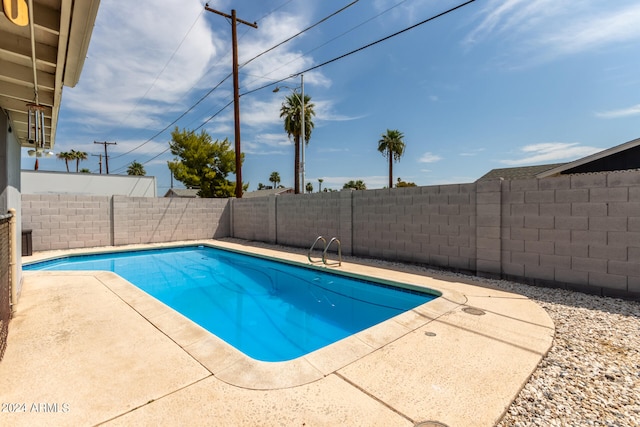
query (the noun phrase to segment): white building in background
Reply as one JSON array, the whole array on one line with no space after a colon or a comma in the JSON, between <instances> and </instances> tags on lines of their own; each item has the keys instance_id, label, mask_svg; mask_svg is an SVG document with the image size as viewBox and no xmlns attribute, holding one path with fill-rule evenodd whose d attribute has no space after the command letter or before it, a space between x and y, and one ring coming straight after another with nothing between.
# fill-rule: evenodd
<instances>
[{"instance_id":1,"label":"white building in background","mask_svg":"<svg viewBox=\"0 0 640 427\"><path fill-rule=\"evenodd\" d=\"M107 175L103 174L75 173L47 171L35 171L21 170L21 193L34 195L49 194L63 194L82 195L103 196L120 195L132 197L157 197L157 189L156 178L151 176Z\"/></svg>"}]
</instances>

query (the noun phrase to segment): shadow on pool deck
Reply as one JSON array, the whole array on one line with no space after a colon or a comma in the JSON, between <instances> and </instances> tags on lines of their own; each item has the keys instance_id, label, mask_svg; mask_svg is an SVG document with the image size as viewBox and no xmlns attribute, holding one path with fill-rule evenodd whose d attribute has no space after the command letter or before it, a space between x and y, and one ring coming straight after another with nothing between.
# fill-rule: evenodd
<instances>
[{"instance_id":1,"label":"shadow on pool deck","mask_svg":"<svg viewBox=\"0 0 640 427\"><path fill-rule=\"evenodd\" d=\"M340 270L440 290L443 297L304 357L288 362L269 363L252 360L111 272L25 272L23 286L16 313L9 326L8 348L0 365L0 402L13 405L0 411L0 425L157 425L178 423L185 425L323 425L410 426L423 421L436 421L451 426L492 426L499 420L553 342L554 323L540 306L522 296L471 284L437 280L427 276L344 262ZM204 243L307 264L306 256L226 242L208 241ZM23 259L27 262L48 257L45 253Z\"/></svg>"}]
</instances>

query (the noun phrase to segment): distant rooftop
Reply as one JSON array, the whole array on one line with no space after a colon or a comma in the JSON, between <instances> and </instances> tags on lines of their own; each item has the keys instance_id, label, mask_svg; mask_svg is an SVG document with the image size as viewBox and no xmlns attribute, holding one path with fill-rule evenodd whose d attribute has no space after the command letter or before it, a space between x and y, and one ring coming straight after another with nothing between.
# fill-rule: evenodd
<instances>
[{"instance_id":1,"label":"distant rooftop","mask_svg":"<svg viewBox=\"0 0 640 427\"><path fill-rule=\"evenodd\" d=\"M272 195L293 194L293 188L278 188L274 189L267 189L248 192L243 193L243 198L247 198L264 197Z\"/></svg>"},{"instance_id":2,"label":"distant rooftop","mask_svg":"<svg viewBox=\"0 0 640 427\"><path fill-rule=\"evenodd\" d=\"M518 179L525 179L536 178L538 174L557 168L566 164L567 163L555 163L557 164L538 165L521 167L503 168L493 169L478 179L477 181L484 181L494 179L503 179L507 180Z\"/></svg>"},{"instance_id":3,"label":"distant rooftop","mask_svg":"<svg viewBox=\"0 0 640 427\"><path fill-rule=\"evenodd\" d=\"M503 179L507 180L520 179L543 178L562 175L620 171L640 169L640 138L638 138L598 152L571 162L542 165L508 168L493 169L486 174L479 178L476 182L494 179Z\"/></svg>"},{"instance_id":4,"label":"distant rooftop","mask_svg":"<svg viewBox=\"0 0 640 427\"><path fill-rule=\"evenodd\" d=\"M170 188L164 196L165 197L188 198L197 198L199 189L184 189Z\"/></svg>"}]
</instances>

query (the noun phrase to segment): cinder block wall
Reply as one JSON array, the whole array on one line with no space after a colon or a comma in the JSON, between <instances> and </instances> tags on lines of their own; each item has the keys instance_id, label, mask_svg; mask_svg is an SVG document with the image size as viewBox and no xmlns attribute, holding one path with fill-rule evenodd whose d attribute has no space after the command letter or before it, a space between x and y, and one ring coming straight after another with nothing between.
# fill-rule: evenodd
<instances>
[{"instance_id":1,"label":"cinder block wall","mask_svg":"<svg viewBox=\"0 0 640 427\"><path fill-rule=\"evenodd\" d=\"M71 196L63 195L22 195L22 229L32 229L33 248L38 251L45 250L212 238L228 236L306 248L320 235L341 239L343 253L392 260L421 263L493 277L500 277L545 286L556 286L607 295L640 299L640 171L572 175L553 178L505 181L498 180L464 184L365 191L347 191L249 199L187 199Z\"/></svg>"},{"instance_id":2,"label":"cinder block wall","mask_svg":"<svg viewBox=\"0 0 640 427\"><path fill-rule=\"evenodd\" d=\"M272 225L269 219L269 209L271 209L273 204L275 209L275 197L258 197L260 198L237 199L232 199L231 201L233 216L233 236L241 239L274 243L275 242L270 233L270 228L275 228L275 224Z\"/></svg>"},{"instance_id":3,"label":"cinder block wall","mask_svg":"<svg viewBox=\"0 0 640 427\"><path fill-rule=\"evenodd\" d=\"M564 287L613 296L628 296L633 293L640 298L640 172L632 171L574 175L536 180L503 181L502 186L502 275L507 278L526 281L533 284Z\"/></svg>"},{"instance_id":4,"label":"cinder block wall","mask_svg":"<svg viewBox=\"0 0 640 427\"><path fill-rule=\"evenodd\" d=\"M134 198L119 196L28 195L22 195L22 221L23 229L32 229L33 250L37 251L118 245L216 238L230 236L230 216L227 199Z\"/></svg>"},{"instance_id":5,"label":"cinder block wall","mask_svg":"<svg viewBox=\"0 0 640 427\"><path fill-rule=\"evenodd\" d=\"M341 234L341 201L348 200L346 208L350 207L351 192L330 192L289 196L285 195L276 197L276 223L277 243L297 247L310 247L318 235L324 236L328 242L331 237L336 237L341 240L343 253L351 253L350 231L347 224L351 221L344 221Z\"/></svg>"},{"instance_id":6,"label":"cinder block wall","mask_svg":"<svg viewBox=\"0 0 640 427\"><path fill-rule=\"evenodd\" d=\"M112 245L111 208L110 197L104 196L43 195L22 195L22 230L32 230L32 240L33 250L38 251L103 246Z\"/></svg>"},{"instance_id":7,"label":"cinder block wall","mask_svg":"<svg viewBox=\"0 0 640 427\"><path fill-rule=\"evenodd\" d=\"M241 231L245 227L277 228L277 243L308 248L318 235L341 238L344 253L390 260L420 263L492 277L500 277L536 285L561 287L605 295L640 298L640 171L572 175L553 178L508 181L496 180L467 184L302 195L298 196L280 196L265 207L254 202L251 219L241 218L242 210L234 211L235 237L253 236L258 240L259 230Z\"/></svg>"},{"instance_id":8,"label":"cinder block wall","mask_svg":"<svg viewBox=\"0 0 640 427\"><path fill-rule=\"evenodd\" d=\"M218 237L226 237L230 235L230 223L228 199L147 198L135 197L113 196L113 217L114 245L167 242L172 241L206 239Z\"/></svg>"},{"instance_id":9,"label":"cinder block wall","mask_svg":"<svg viewBox=\"0 0 640 427\"><path fill-rule=\"evenodd\" d=\"M353 192L353 228L354 254L358 255L402 261L423 263L460 270L476 271L476 203L475 184L453 185L402 188L389 190L359 191Z\"/></svg>"}]
</instances>

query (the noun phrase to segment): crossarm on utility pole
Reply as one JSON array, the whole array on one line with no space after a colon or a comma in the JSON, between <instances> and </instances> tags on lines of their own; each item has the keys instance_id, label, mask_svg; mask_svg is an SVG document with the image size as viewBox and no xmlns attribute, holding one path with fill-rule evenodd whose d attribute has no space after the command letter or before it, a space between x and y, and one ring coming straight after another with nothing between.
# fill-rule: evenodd
<instances>
[{"instance_id":1,"label":"crossarm on utility pole","mask_svg":"<svg viewBox=\"0 0 640 427\"><path fill-rule=\"evenodd\" d=\"M232 15L229 15L219 11L212 9L207 6L205 6L205 10L215 13L229 19L232 19ZM257 29L258 27L256 22L252 23L242 20L236 17L236 21L243 24L250 26Z\"/></svg>"},{"instance_id":2,"label":"crossarm on utility pole","mask_svg":"<svg viewBox=\"0 0 640 427\"><path fill-rule=\"evenodd\" d=\"M108 158L109 158L107 149L109 144L110 145L117 145L117 143L115 142L108 142L106 141L102 142L94 141L94 144L104 145L105 154L104 155L105 159L106 171L107 176L109 173L109 169Z\"/></svg>"}]
</instances>

